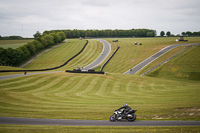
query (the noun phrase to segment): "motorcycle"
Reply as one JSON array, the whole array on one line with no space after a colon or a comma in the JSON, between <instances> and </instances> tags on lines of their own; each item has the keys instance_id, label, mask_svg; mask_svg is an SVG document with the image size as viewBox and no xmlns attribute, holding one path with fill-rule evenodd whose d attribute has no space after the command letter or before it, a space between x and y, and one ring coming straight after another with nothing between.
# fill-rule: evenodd
<instances>
[{"instance_id":1,"label":"motorcycle","mask_svg":"<svg viewBox=\"0 0 200 133\"><path fill-rule=\"evenodd\" d=\"M111 117L110 115L110 120L111 122L123 120L134 121L136 120L136 115L134 113L138 110L131 110L126 114L124 114L124 112L120 110L115 110L113 115Z\"/></svg>"}]
</instances>

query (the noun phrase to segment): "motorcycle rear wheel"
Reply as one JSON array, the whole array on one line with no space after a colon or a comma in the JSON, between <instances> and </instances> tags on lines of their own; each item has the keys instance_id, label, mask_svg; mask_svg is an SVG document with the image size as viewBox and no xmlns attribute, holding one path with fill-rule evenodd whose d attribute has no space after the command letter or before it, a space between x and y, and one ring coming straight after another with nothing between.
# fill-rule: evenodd
<instances>
[{"instance_id":1,"label":"motorcycle rear wheel","mask_svg":"<svg viewBox=\"0 0 200 133\"><path fill-rule=\"evenodd\" d=\"M127 120L130 121L135 121L136 119L136 115L134 114L130 114L133 116L131 117L127 117Z\"/></svg>"},{"instance_id":2,"label":"motorcycle rear wheel","mask_svg":"<svg viewBox=\"0 0 200 133\"><path fill-rule=\"evenodd\" d=\"M117 117L114 113L111 117L110 115L110 121L113 122L117 120Z\"/></svg>"}]
</instances>

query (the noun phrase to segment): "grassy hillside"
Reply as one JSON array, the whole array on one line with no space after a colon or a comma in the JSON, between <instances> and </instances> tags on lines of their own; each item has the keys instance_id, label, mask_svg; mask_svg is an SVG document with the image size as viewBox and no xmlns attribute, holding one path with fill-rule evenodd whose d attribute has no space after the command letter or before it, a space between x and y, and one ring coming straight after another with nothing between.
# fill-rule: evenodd
<instances>
[{"instance_id":1,"label":"grassy hillside","mask_svg":"<svg viewBox=\"0 0 200 133\"><path fill-rule=\"evenodd\" d=\"M86 40L68 39L69 42L53 49L41 55L37 58L31 62L31 63L24 67L25 69L29 69L48 68L58 66L62 64L73 56L77 53L82 49L86 42ZM89 42L84 51L77 57L73 59L70 63L63 67L59 69L56 69L56 71L62 71L68 69L73 69L77 66L81 67L91 63L92 62L99 56L103 48L101 43L94 40L89 40Z\"/></svg>"},{"instance_id":2,"label":"grassy hillside","mask_svg":"<svg viewBox=\"0 0 200 133\"><path fill-rule=\"evenodd\" d=\"M62 70L71 69L71 70L77 67L82 67L87 65L93 62L101 53L103 49L103 44L98 41L91 39L89 39L89 42L84 51L78 56L71 61L65 66L59 69L56 70Z\"/></svg>"},{"instance_id":3,"label":"grassy hillside","mask_svg":"<svg viewBox=\"0 0 200 133\"><path fill-rule=\"evenodd\" d=\"M85 40L69 40L69 42L61 45L41 55L30 63L23 68L30 69L35 69L48 68L58 66L62 64L73 56L80 51L86 42Z\"/></svg>"},{"instance_id":4,"label":"grassy hillside","mask_svg":"<svg viewBox=\"0 0 200 133\"><path fill-rule=\"evenodd\" d=\"M86 42L85 40L69 39L68 40L69 42L60 46L57 47L39 56L33 61L29 64L23 68L19 68L6 66L0 66L0 70L10 70L36 69L54 67L60 65L80 51ZM87 65L94 61L100 54L102 52L103 46L101 42L91 39L83 52L78 56L71 61L65 66L61 68L54 70L55 71L63 71L67 69L71 69L71 70L77 67L82 67ZM0 73L0 76L7 75L18 74L22 74L18 72L19 73Z\"/></svg>"},{"instance_id":5,"label":"grassy hillside","mask_svg":"<svg viewBox=\"0 0 200 133\"><path fill-rule=\"evenodd\" d=\"M169 45L184 43L191 43L200 42L200 37L194 37L184 38L190 41L186 42L176 42L174 41L178 38L176 37L163 37L161 38L123 38L117 39L120 41L118 42L112 42L113 39L105 39L107 40L114 46L118 45L121 47L120 48L117 53L108 64L104 69L104 71L106 71L114 73L123 73L125 72L139 63L147 58L160 50L165 47ZM135 42L139 42L143 44L144 45L134 45Z\"/></svg>"},{"instance_id":6,"label":"grassy hillside","mask_svg":"<svg viewBox=\"0 0 200 133\"><path fill-rule=\"evenodd\" d=\"M29 42L34 41L30 39L28 40L0 40L0 47L5 48L13 48L14 49Z\"/></svg>"},{"instance_id":7,"label":"grassy hillside","mask_svg":"<svg viewBox=\"0 0 200 133\"><path fill-rule=\"evenodd\" d=\"M143 120L195 120L200 120L200 103L199 92L200 81L188 80L194 76L199 74L200 59L199 54L200 47L192 47L169 62L167 66L161 68L152 73L151 76L157 76L155 77L145 77L121 74L122 73L161 49L162 48L170 44L177 44L173 41L177 38L132 38L128 39L119 39L119 42L113 44L112 39L106 39L112 43L112 50L118 45L122 46L104 70L110 72L105 75L81 74L60 73L42 74L3 80L0 80L0 116L21 117L46 118L79 119L99 119L108 120L115 109L121 107L124 103L128 103L132 108L137 109L138 119ZM85 43L85 41L71 39L68 44L64 44L44 54L26 67L27 69L31 69L53 67L63 63L67 59L74 55L76 51L79 51ZM72 69L76 66L83 66L95 60L102 51L102 44L94 40L88 40L90 42L82 54L81 54L66 66L58 70ZM200 38L185 38L192 42L198 42ZM135 41L143 43L143 46L134 46ZM171 80L178 76L184 78L180 80ZM165 58L171 54L177 51L170 51Z\"/></svg>"},{"instance_id":8,"label":"grassy hillside","mask_svg":"<svg viewBox=\"0 0 200 133\"><path fill-rule=\"evenodd\" d=\"M200 46L193 46L195 47L190 47L183 51L178 55L168 62L152 72L148 74L148 76L157 77L168 78L172 79L177 78L193 80L200 80Z\"/></svg>"},{"instance_id":9,"label":"grassy hillside","mask_svg":"<svg viewBox=\"0 0 200 133\"><path fill-rule=\"evenodd\" d=\"M138 110L136 114L140 120L144 119L151 120L161 119L184 120L200 120L200 115L199 111L200 107L199 90L200 82L194 81L177 81L137 76L118 74L99 75L85 74L72 74L62 72L56 73L35 75L3 80L0 81L0 116L21 117L46 118L78 119L99 119L108 120L113 111L123 105L123 103L128 103L133 108Z\"/></svg>"}]
</instances>

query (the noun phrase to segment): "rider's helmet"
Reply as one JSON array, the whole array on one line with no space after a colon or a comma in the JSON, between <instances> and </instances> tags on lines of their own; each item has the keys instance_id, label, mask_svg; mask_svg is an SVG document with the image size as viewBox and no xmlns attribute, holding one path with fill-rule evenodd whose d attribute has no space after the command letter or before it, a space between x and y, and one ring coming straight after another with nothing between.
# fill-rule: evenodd
<instances>
[{"instance_id":1,"label":"rider's helmet","mask_svg":"<svg viewBox=\"0 0 200 133\"><path fill-rule=\"evenodd\" d=\"M125 102L123 106L125 107L128 106L127 102L126 104Z\"/></svg>"}]
</instances>

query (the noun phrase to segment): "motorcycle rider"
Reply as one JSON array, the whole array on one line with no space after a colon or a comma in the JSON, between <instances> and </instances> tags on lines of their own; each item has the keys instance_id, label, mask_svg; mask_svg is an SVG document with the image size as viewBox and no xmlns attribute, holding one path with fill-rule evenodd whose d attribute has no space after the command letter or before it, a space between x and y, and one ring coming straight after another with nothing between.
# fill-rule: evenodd
<instances>
[{"instance_id":1,"label":"motorcycle rider","mask_svg":"<svg viewBox=\"0 0 200 133\"><path fill-rule=\"evenodd\" d=\"M123 109L122 114L123 116L128 114L129 111L132 110L128 105L127 103L124 103L124 105L118 109L116 110L120 110Z\"/></svg>"}]
</instances>

